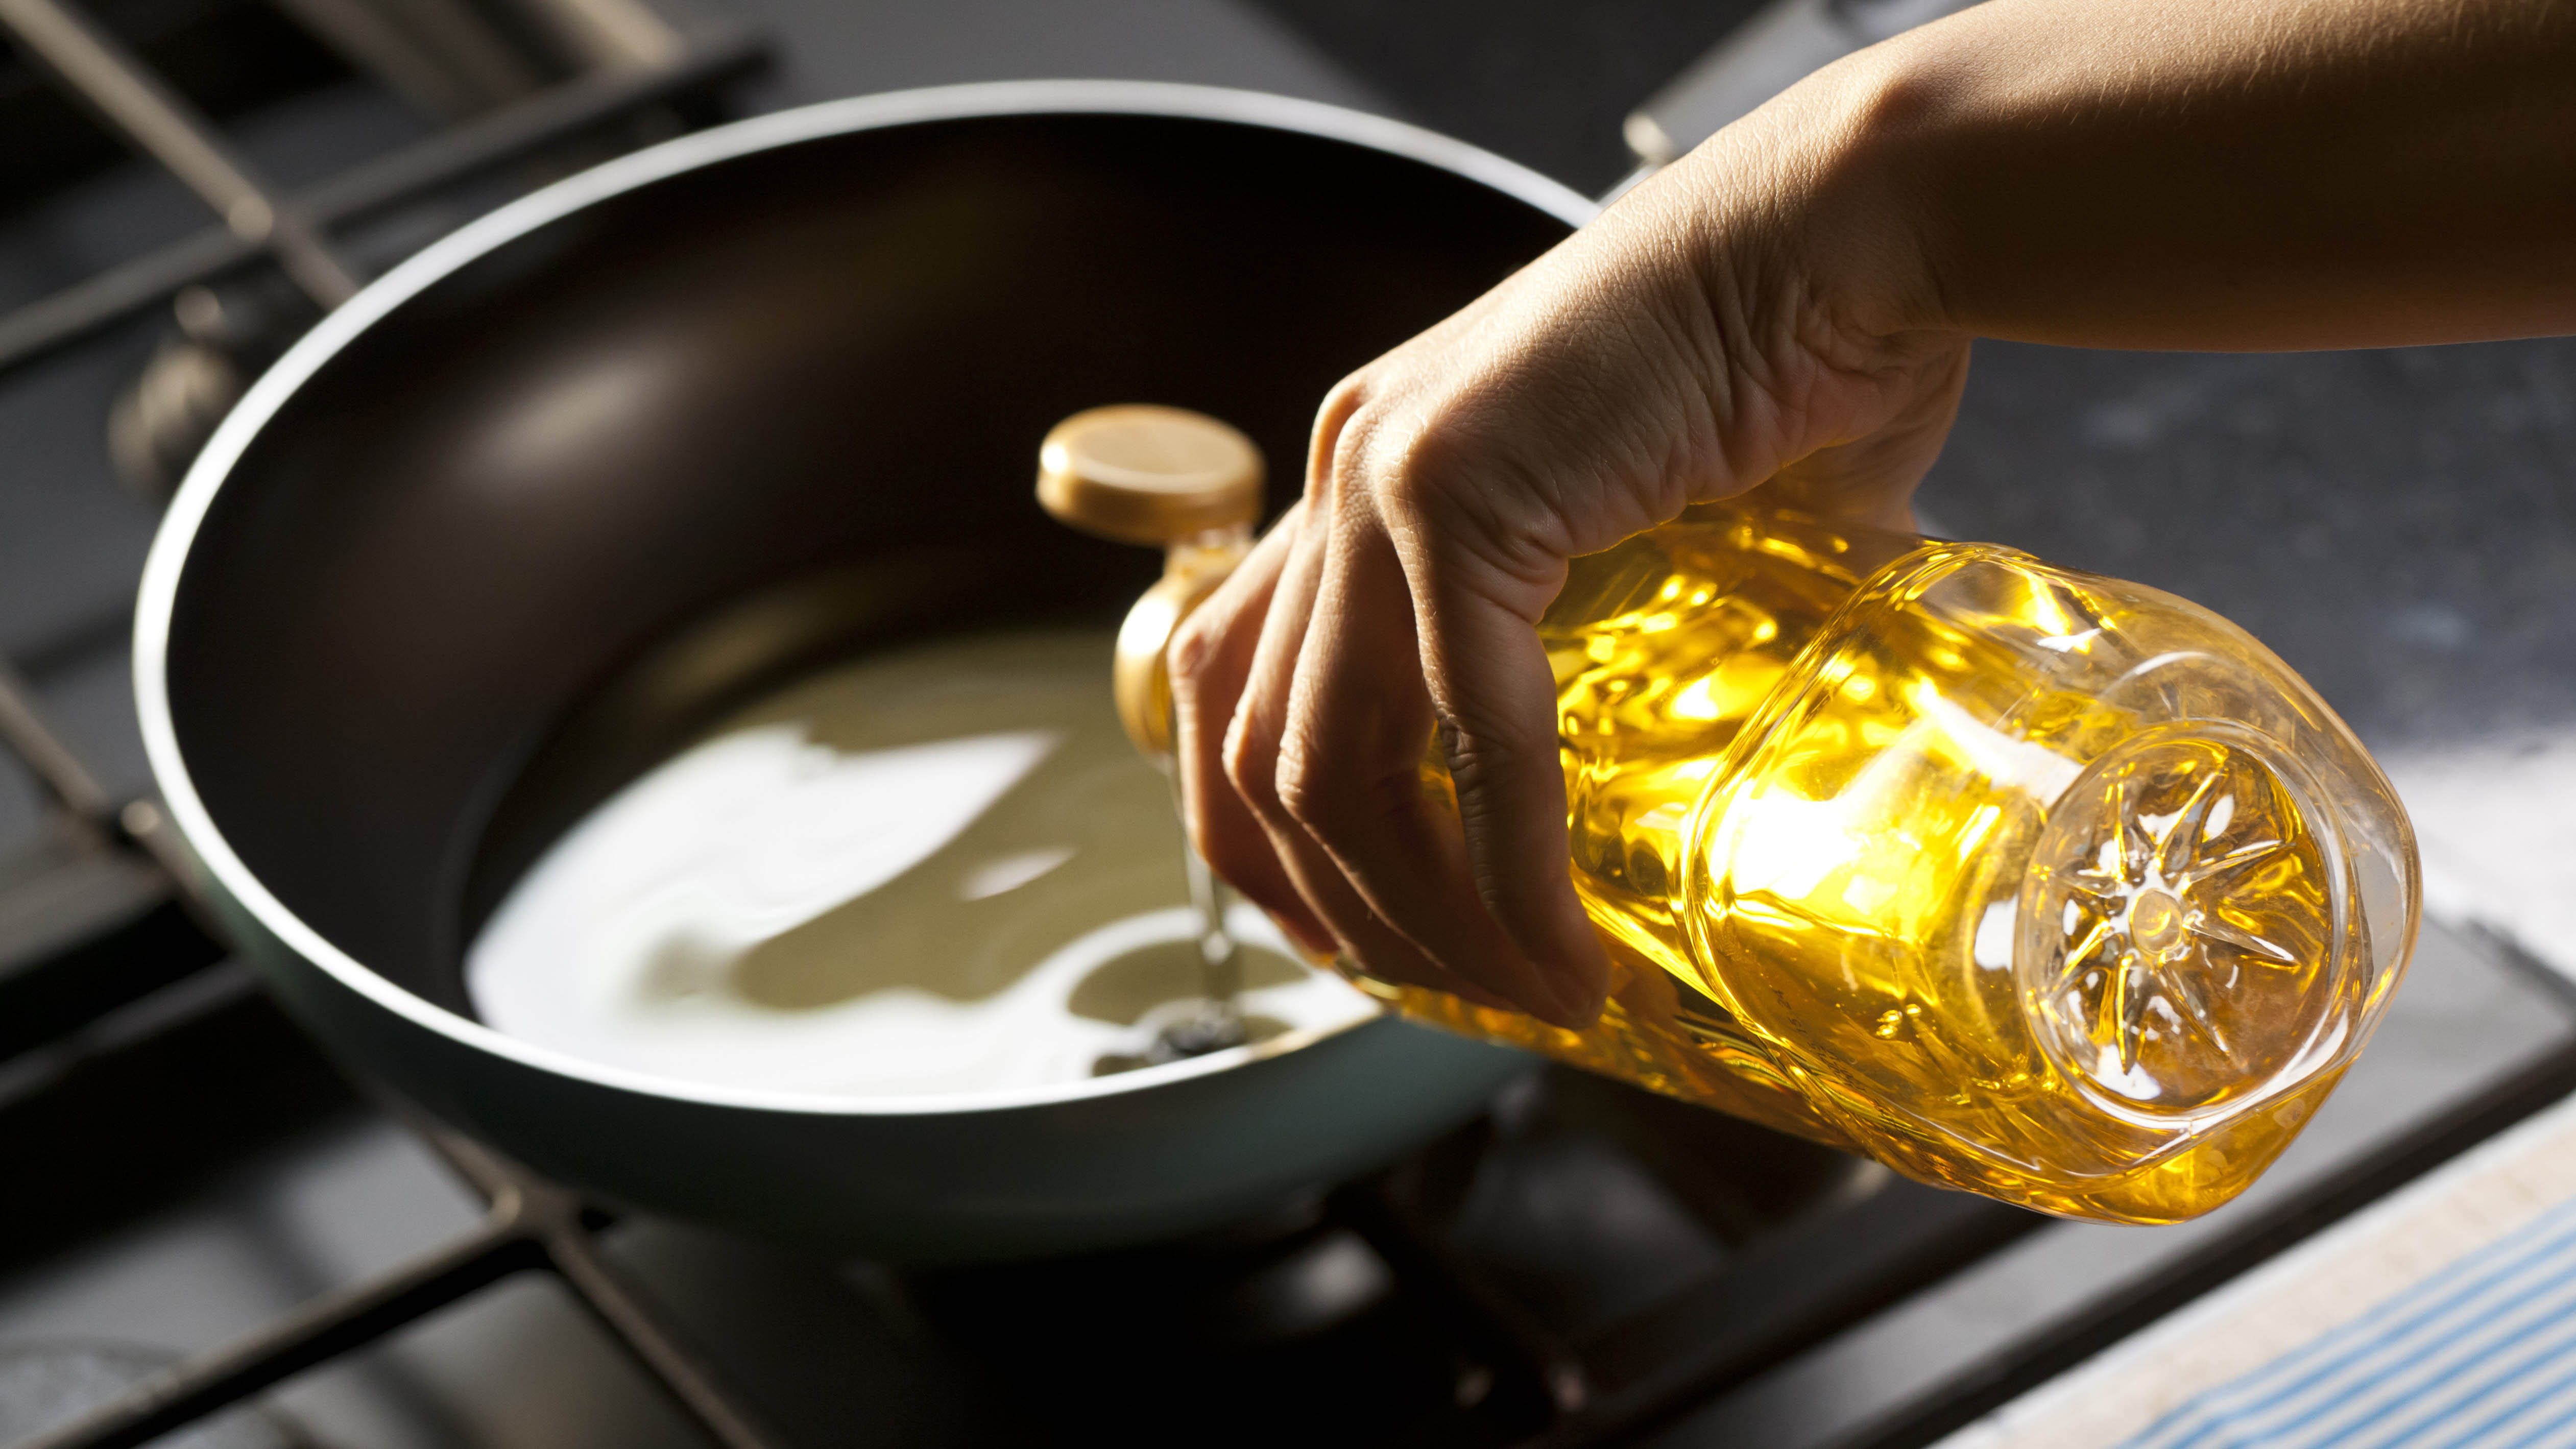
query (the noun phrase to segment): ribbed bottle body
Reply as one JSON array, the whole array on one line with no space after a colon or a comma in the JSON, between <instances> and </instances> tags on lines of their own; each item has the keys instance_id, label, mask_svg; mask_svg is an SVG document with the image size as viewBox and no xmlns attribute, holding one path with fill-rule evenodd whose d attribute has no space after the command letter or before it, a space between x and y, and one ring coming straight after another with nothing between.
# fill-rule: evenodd
<instances>
[{"instance_id":1,"label":"ribbed bottle body","mask_svg":"<svg viewBox=\"0 0 2576 1449\"><path fill-rule=\"evenodd\" d=\"M1371 985L1407 1015L1535 1051L1868 1154L1909 1175L2070 1216L2147 1223L2189 1218L2235 1196L2286 1146L2368 1037L2412 947L2416 885L2412 837L2385 781L2331 710L2249 635L2186 600L2045 565L2010 549L1835 530L1797 515L1720 505L1582 561L1542 628L1556 669L1576 885L1614 960L1613 996L1599 1023L1580 1034L1424 990Z\"/></svg>"}]
</instances>

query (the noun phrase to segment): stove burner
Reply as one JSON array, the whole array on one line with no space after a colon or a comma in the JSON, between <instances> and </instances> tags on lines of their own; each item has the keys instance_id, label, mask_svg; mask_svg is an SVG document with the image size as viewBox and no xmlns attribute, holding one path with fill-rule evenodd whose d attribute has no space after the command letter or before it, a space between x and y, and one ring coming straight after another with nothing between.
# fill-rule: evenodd
<instances>
[{"instance_id":1,"label":"stove burner","mask_svg":"<svg viewBox=\"0 0 2576 1449\"><path fill-rule=\"evenodd\" d=\"M176 1355L136 1345L88 1341L55 1341L0 1346L0 1444L17 1445L62 1428L134 1390L178 1360ZM226 1413L156 1442L164 1449L311 1449L311 1437L271 1410L245 1408Z\"/></svg>"}]
</instances>

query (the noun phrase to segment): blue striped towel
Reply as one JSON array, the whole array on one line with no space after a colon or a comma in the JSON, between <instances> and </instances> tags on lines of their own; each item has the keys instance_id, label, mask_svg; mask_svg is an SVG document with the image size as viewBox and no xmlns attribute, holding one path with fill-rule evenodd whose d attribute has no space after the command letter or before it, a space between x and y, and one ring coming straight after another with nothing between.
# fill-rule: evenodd
<instances>
[{"instance_id":1,"label":"blue striped towel","mask_svg":"<svg viewBox=\"0 0 2576 1449\"><path fill-rule=\"evenodd\" d=\"M2576 1203L2568 1203L2261 1369L2197 1395L2124 1444L2121 1449L2567 1449L2576 1449Z\"/></svg>"}]
</instances>

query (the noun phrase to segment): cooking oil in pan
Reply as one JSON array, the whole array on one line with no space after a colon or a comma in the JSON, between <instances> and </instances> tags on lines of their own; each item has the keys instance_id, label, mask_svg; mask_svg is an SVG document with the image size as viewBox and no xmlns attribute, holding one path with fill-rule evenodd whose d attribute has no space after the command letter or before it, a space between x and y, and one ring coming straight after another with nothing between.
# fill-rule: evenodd
<instances>
[{"instance_id":1,"label":"cooking oil in pan","mask_svg":"<svg viewBox=\"0 0 2576 1449\"><path fill-rule=\"evenodd\" d=\"M854 1098L1040 1087L1168 1058L1173 1036L1206 1035L1224 1018L1205 997L1205 959L1232 957L1243 1033L1254 1039L1349 1024L1374 1010L1339 978L1302 965L1257 911L1222 909L1229 940L1213 940L1179 863L1186 853L1164 776L1138 757L1121 732L1106 674L1114 639L1104 631L1035 631L968 637L870 657L818 674L744 709L609 799L560 838L512 888L467 954L466 985L481 1019L504 1033L605 1065L715 1085Z\"/></svg>"}]
</instances>

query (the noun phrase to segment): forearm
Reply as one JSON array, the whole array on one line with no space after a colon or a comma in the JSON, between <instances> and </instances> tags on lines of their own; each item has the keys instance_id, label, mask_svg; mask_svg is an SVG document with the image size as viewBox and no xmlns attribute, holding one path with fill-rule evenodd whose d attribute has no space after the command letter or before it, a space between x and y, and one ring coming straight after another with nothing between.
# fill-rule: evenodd
<instances>
[{"instance_id":1,"label":"forearm","mask_svg":"<svg viewBox=\"0 0 2576 1449\"><path fill-rule=\"evenodd\" d=\"M2232 350L2352 347L2576 332L2576 2L2508 0L1995 0L1845 61L1789 97L1787 130L1816 148L1808 166L1818 228L1866 228L1876 240L1857 248L1815 233L1818 250L1898 275L1899 287L1843 281L1875 313L1862 321L2085 346Z\"/></svg>"}]
</instances>

